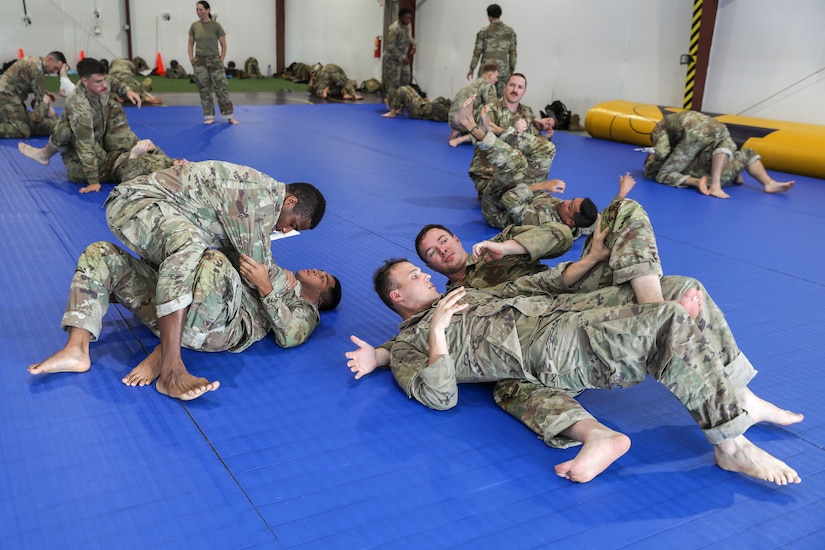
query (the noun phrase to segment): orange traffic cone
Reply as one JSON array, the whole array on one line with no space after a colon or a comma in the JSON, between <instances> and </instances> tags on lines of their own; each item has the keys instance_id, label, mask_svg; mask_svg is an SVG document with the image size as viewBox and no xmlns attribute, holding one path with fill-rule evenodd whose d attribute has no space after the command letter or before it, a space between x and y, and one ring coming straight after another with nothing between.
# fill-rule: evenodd
<instances>
[{"instance_id":1,"label":"orange traffic cone","mask_svg":"<svg viewBox=\"0 0 825 550\"><path fill-rule=\"evenodd\" d=\"M156 74L160 76L166 76L166 72L163 65L162 56L160 52L157 55L157 61Z\"/></svg>"},{"instance_id":2,"label":"orange traffic cone","mask_svg":"<svg viewBox=\"0 0 825 550\"><path fill-rule=\"evenodd\" d=\"M24 57L24 53L22 48L21 47L18 51L18 58L21 59Z\"/></svg>"},{"instance_id":3,"label":"orange traffic cone","mask_svg":"<svg viewBox=\"0 0 825 550\"><path fill-rule=\"evenodd\" d=\"M85 54L84 50L81 49L79 53L78 61L80 61L84 59L85 58Z\"/></svg>"}]
</instances>

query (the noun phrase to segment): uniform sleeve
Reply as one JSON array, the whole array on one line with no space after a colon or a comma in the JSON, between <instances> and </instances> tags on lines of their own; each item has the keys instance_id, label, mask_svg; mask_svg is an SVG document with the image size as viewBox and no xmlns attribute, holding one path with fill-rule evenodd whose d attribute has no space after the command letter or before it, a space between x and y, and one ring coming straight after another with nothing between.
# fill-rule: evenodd
<instances>
[{"instance_id":1,"label":"uniform sleeve","mask_svg":"<svg viewBox=\"0 0 825 550\"><path fill-rule=\"evenodd\" d=\"M33 122L38 123L42 121L48 111L48 106L42 102L45 94L45 76L43 72L40 68L39 64L35 64L30 68L31 74L31 84L33 99L31 105L34 113Z\"/></svg>"},{"instance_id":2,"label":"uniform sleeve","mask_svg":"<svg viewBox=\"0 0 825 550\"><path fill-rule=\"evenodd\" d=\"M485 43L483 30L477 33L475 44L470 64L470 71L473 71L478 64L481 56L484 50L484 43Z\"/></svg>"},{"instance_id":3,"label":"uniform sleeve","mask_svg":"<svg viewBox=\"0 0 825 550\"><path fill-rule=\"evenodd\" d=\"M555 258L565 253L572 247L573 237L570 228L563 224L552 222L548 222L538 226L510 226L504 230L511 238L526 248L532 261Z\"/></svg>"},{"instance_id":4,"label":"uniform sleeve","mask_svg":"<svg viewBox=\"0 0 825 550\"><path fill-rule=\"evenodd\" d=\"M399 32L397 26L393 27L391 26L388 31L385 49L384 50L385 56L395 59L401 58L405 56L407 52L400 52L398 46Z\"/></svg>"},{"instance_id":5,"label":"uniform sleeve","mask_svg":"<svg viewBox=\"0 0 825 550\"><path fill-rule=\"evenodd\" d=\"M87 184L100 184L100 177L96 152L96 143L94 135L94 119L91 106L87 101L74 102L66 107L69 123L74 139L74 148L81 165Z\"/></svg>"},{"instance_id":6,"label":"uniform sleeve","mask_svg":"<svg viewBox=\"0 0 825 550\"><path fill-rule=\"evenodd\" d=\"M257 208L249 198L252 193L249 189L240 188L225 189L226 205L230 205L229 209L218 213L218 219L232 247L240 253L246 254L258 263L264 265L271 270L274 263L271 250L271 243L270 232L278 216L273 205L267 203ZM245 209L239 211L240 206Z\"/></svg>"},{"instance_id":7,"label":"uniform sleeve","mask_svg":"<svg viewBox=\"0 0 825 550\"><path fill-rule=\"evenodd\" d=\"M446 410L456 406L458 399L458 389L453 361L449 356L442 356L436 362L429 364L429 350L419 350L409 343L404 341L397 341L392 349L390 366L395 379L408 396L415 399L427 407L438 410Z\"/></svg>"},{"instance_id":8,"label":"uniform sleeve","mask_svg":"<svg viewBox=\"0 0 825 550\"><path fill-rule=\"evenodd\" d=\"M122 99L127 99L127 94L130 89L127 85L115 77L111 75L107 75L107 82L108 86L111 91L117 93Z\"/></svg>"},{"instance_id":9,"label":"uniform sleeve","mask_svg":"<svg viewBox=\"0 0 825 550\"><path fill-rule=\"evenodd\" d=\"M517 61L517 37L515 31L512 34L512 39L510 43L509 56L510 71L511 73L515 72Z\"/></svg>"},{"instance_id":10,"label":"uniform sleeve","mask_svg":"<svg viewBox=\"0 0 825 550\"><path fill-rule=\"evenodd\" d=\"M298 346L306 341L317 326L320 320L318 309L312 304L304 300L291 290L287 291L281 281L277 289L273 284L273 291L262 299L263 308L276 342L280 347L287 348Z\"/></svg>"},{"instance_id":11,"label":"uniform sleeve","mask_svg":"<svg viewBox=\"0 0 825 550\"><path fill-rule=\"evenodd\" d=\"M501 200L503 205L507 210L512 212L525 205L532 199L535 193L527 184L519 183L511 189L502 194Z\"/></svg>"},{"instance_id":12,"label":"uniform sleeve","mask_svg":"<svg viewBox=\"0 0 825 550\"><path fill-rule=\"evenodd\" d=\"M507 297L545 295L552 296L573 293L573 289L565 283L562 276L562 272L572 262L563 262L547 270L540 272L539 274L523 276L516 280L508 283L502 287L501 291L502 295Z\"/></svg>"}]
</instances>

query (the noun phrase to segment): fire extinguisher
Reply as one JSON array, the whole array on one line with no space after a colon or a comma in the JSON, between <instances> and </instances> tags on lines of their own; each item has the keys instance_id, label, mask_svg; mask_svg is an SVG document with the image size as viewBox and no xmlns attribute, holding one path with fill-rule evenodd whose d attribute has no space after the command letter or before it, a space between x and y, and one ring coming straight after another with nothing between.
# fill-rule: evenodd
<instances>
[{"instance_id":1,"label":"fire extinguisher","mask_svg":"<svg viewBox=\"0 0 825 550\"><path fill-rule=\"evenodd\" d=\"M375 43L374 58L380 58L381 56L381 37L377 36L375 40Z\"/></svg>"}]
</instances>

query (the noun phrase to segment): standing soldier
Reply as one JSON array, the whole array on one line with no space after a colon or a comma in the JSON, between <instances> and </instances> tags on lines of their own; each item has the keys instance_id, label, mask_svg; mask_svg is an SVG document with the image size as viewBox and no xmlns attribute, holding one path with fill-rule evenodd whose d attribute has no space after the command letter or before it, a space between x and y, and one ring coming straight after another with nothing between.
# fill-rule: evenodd
<instances>
[{"instance_id":1,"label":"standing soldier","mask_svg":"<svg viewBox=\"0 0 825 550\"><path fill-rule=\"evenodd\" d=\"M500 20L502 9L498 4L492 4L487 7L487 13L490 24L482 29L477 33L475 46L470 65L470 69L467 74L467 80L471 79L475 68L480 62L482 66L486 63L495 63L499 69L499 77L496 90L500 98L503 91L503 87L509 77L515 70L517 59L517 39L515 31Z\"/></svg>"},{"instance_id":2,"label":"standing soldier","mask_svg":"<svg viewBox=\"0 0 825 550\"><path fill-rule=\"evenodd\" d=\"M403 8L399 10L398 20L389 26L384 48L383 75L384 82L385 102L387 108L391 110L390 101L393 93L401 86L412 84L411 64L413 56L416 50L416 44L412 34L412 10L408 8Z\"/></svg>"},{"instance_id":3,"label":"standing soldier","mask_svg":"<svg viewBox=\"0 0 825 550\"><path fill-rule=\"evenodd\" d=\"M31 56L24 57L15 62L0 78L0 138L19 138L26 139L33 136L48 136L58 119L50 103L55 100L55 95L45 91L45 74L58 74L67 61L61 52L54 51L42 58ZM31 114L27 110L25 102L30 94L34 95Z\"/></svg>"}]
</instances>

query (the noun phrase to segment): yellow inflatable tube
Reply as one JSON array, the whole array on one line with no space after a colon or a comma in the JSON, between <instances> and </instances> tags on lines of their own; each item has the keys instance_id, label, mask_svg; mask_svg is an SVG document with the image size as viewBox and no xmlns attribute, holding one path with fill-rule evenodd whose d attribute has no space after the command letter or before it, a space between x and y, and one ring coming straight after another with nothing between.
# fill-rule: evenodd
<instances>
[{"instance_id":1,"label":"yellow inflatable tube","mask_svg":"<svg viewBox=\"0 0 825 550\"><path fill-rule=\"evenodd\" d=\"M773 170L825 179L825 126L780 121L732 115L705 113L726 124L733 139L740 148L749 147L759 153L765 166ZM622 100L600 103L588 111L584 125L590 135L597 138L645 146L652 145L650 135L656 123L669 113L681 111L685 109L636 103Z\"/></svg>"}]
</instances>

